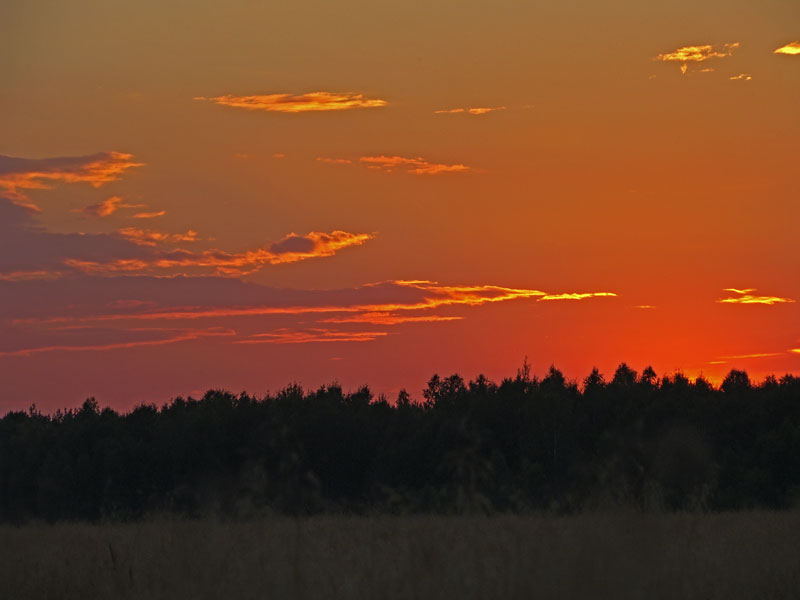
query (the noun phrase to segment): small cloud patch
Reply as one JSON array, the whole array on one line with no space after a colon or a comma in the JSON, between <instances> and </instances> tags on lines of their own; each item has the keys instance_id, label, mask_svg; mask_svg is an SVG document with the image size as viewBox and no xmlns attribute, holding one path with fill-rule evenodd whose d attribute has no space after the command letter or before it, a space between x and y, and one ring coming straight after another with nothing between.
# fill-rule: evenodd
<instances>
[{"instance_id":1,"label":"small cloud patch","mask_svg":"<svg viewBox=\"0 0 800 600\"><path fill-rule=\"evenodd\" d=\"M795 303L794 299L782 297L761 295L755 295L756 289L752 288L739 289L737 288L727 288L723 290L734 294L733 296L717 300L718 303L735 304L753 304L770 305L788 303Z\"/></svg>"},{"instance_id":2,"label":"small cloud patch","mask_svg":"<svg viewBox=\"0 0 800 600\"><path fill-rule=\"evenodd\" d=\"M778 48L774 52L774 54L790 55L791 56L800 55L800 41L794 41Z\"/></svg>"},{"instance_id":3,"label":"small cloud patch","mask_svg":"<svg viewBox=\"0 0 800 600\"><path fill-rule=\"evenodd\" d=\"M321 92L312 92L305 94L294 95L285 93L279 94L247 95L242 96L230 94L216 97L195 97L194 100L209 101L219 105L257 111L292 113L327 111L339 111L366 108L373 108L386 106L388 102L382 99L373 99L367 98L361 93L347 92L343 93Z\"/></svg>"}]
</instances>

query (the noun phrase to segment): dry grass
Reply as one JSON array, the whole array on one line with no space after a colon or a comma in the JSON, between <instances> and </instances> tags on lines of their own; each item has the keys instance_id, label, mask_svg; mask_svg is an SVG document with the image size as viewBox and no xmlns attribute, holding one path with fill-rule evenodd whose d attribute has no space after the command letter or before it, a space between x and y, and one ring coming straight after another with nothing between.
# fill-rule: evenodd
<instances>
[{"instance_id":1,"label":"dry grass","mask_svg":"<svg viewBox=\"0 0 800 600\"><path fill-rule=\"evenodd\" d=\"M298 520L271 518L233 522L157 520L131 524L63 524L0 528L0 598L27 599L163 598L173 600L215 598L235 599L266 598L658 598L797 598L800 593L800 513L755 513L714 515L661 515L597 514L572 517L386 517L364 518L327 517Z\"/></svg>"}]
</instances>

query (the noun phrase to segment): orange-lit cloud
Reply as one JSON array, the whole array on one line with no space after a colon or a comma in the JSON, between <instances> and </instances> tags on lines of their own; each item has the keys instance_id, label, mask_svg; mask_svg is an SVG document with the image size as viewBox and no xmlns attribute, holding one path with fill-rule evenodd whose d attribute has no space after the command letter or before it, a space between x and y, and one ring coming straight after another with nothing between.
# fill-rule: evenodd
<instances>
[{"instance_id":1,"label":"orange-lit cloud","mask_svg":"<svg viewBox=\"0 0 800 600\"><path fill-rule=\"evenodd\" d=\"M303 236L292 233L286 236L281 240L270 245L267 251L268 257L267 261L271 264L290 263L312 258L331 256L341 249L351 246L359 246L375 237L370 234L356 234L338 230L330 233L311 232Z\"/></svg>"},{"instance_id":2,"label":"orange-lit cloud","mask_svg":"<svg viewBox=\"0 0 800 600\"><path fill-rule=\"evenodd\" d=\"M214 327L209 329L176 331L167 337L152 339L118 342L105 344L85 345L52 345L27 348L9 351L0 351L0 357L10 357L17 356L26 357L42 353L60 351L70 352L105 351L152 346L159 346L211 337L222 337L235 336L236 332L230 329ZM128 333L138 331L131 329Z\"/></svg>"},{"instance_id":3,"label":"orange-lit cloud","mask_svg":"<svg viewBox=\"0 0 800 600\"><path fill-rule=\"evenodd\" d=\"M507 107L503 106L497 107L476 107L460 108L436 110L433 114L467 114L477 116L484 115L492 112L506 110Z\"/></svg>"},{"instance_id":4,"label":"orange-lit cloud","mask_svg":"<svg viewBox=\"0 0 800 600\"><path fill-rule=\"evenodd\" d=\"M793 348L788 351L792 353L800 354L800 348Z\"/></svg>"},{"instance_id":5,"label":"orange-lit cloud","mask_svg":"<svg viewBox=\"0 0 800 600\"><path fill-rule=\"evenodd\" d=\"M778 48L774 52L775 54L792 55L800 55L800 41L795 41Z\"/></svg>"},{"instance_id":6,"label":"orange-lit cloud","mask_svg":"<svg viewBox=\"0 0 800 600\"><path fill-rule=\"evenodd\" d=\"M345 302L336 290L315 292L320 301L315 303L291 302L284 305L265 304L250 306L222 306L171 308L135 313L93 315L82 317L54 317L43 320L14 319L14 323L104 322L123 320L188 320L235 317L254 317L272 315L295 315L341 313L394 313L398 311L420 311L452 306L475 306L521 299L582 300L617 296L610 292L550 294L541 290L512 288L491 285L449 286L426 280L393 280L365 285L349 290Z\"/></svg>"},{"instance_id":7,"label":"orange-lit cloud","mask_svg":"<svg viewBox=\"0 0 800 600\"><path fill-rule=\"evenodd\" d=\"M118 229L117 233L124 238L137 244L150 246L154 246L159 243L170 242L176 243L183 242L195 242L199 240L198 233L193 230L188 230L184 233L177 233L173 234L146 229L141 229L133 227Z\"/></svg>"},{"instance_id":8,"label":"orange-lit cloud","mask_svg":"<svg viewBox=\"0 0 800 600\"><path fill-rule=\"evenodd\" d=\"M177 249L139 258L117 259L105 262L75 259L66 259L63 263L74 269L91 274L142 273L163 270L189 268L214 269L218 274L231 275L242 275L254 272L267 264L271 265L296 262L312 258L332 256L341 249L351 246L361 245L375 236L368 234L356 234L343 231L334 231L330 233L312 232L302 236L293 233L266 247L240 253L231 253L220 250L210 250L198 252ZM195 241L193 240L171 238L171 234L129 228L119 232L130 240L149 245L164 241ZM195 232L179 235L191 237Z\"/></svg>"},{"instance_id":9,"label":"orange-lit cloud","mask_svg":"<svg viewBox=\"0 0 800 600\"><path fill-rule=\"evenodd\" d=\"M150 212L143 212L134 214L131 218L140 219L148 219L160 217L166 214L165 209L160 211Z\"/></svg>"},{"instance_id":10,"label":"orange-lit cloud","mask_svg":"<svg viewBox=\"0 0 800 600\"><path fill-rule=\"evenodd\" d=\"M684 75L688 69L689 62L703 62L710 59L717 58L722 58L730 56L735 49L739 47L739 42L723 44L722 49L715 49L711 44L703 45L694 45L681 47L671 52L658 54L655 58L655 60L666 62L679 62L681 71Z\"/></svg>"},{"instance_id":11,"label":"orange-lit cloud","mask_svg":"<svg viewBox=\"0 0 800 600\"><path fill-rule=\"evenodd\" d=\"M56 279L64 275L62 271L48 270L17 270L19 271L0 272L0 281L7 281L12 282L36 280L47 279Z\"/></svg>"},{"instance_id":12,"label":"orange-lit cloud","mask_svg":"<svg viewBox=\"0 0 800 600\"><path fill-rule=\"evenodd\" d=\"M226 95L209 98L196 96L195 100L207 100L220 105L251 110L290 113L296 113L318 111L336 111L366 108L382 107L388 104L385 100L365 98L363 94L350 92L344 93L318 92L296 95L286 94L251 95L247 96Z\"/></svg>"},{"instance_id":13,"label":"orange-lit cloud","mask_svg":"<svg viewBox=\"0 0 800 600\"><path fill-rule=\"evenodd\" d=\"M160 242L167 241L170 237L168 233L159 232L151 230L132 227L119 229L117 232L122 237L137 244L153 246Z\"/></svg>"},{"instance_id":14,"label":"orange-lit cloud","mask_svg":"<svg viewBox=\"0 0 800 600\"><path fill-rule=\"evenodd\" d=\"M144 165L132 160L132 155L118 152L107 152L87 156L40 159L28 159L0 156L0 194L16 204L38 212L40 208L28 198L25 191L37 189L51 189L54 182L73 183L84 182L96 187L119 179L127 169Z\"/></svg>"},{"instance_id":15,"label":"orange-lit cloud","mask_svg":"<svg viewBox=\"0 0 800 600\"><path fill-rule=\"evenodd\" d=\"M160 345L212 335L228 335L230 344L284 344L352 342L369 342L388 335L387 327L463 320L466 316L453 313L453 309L524 299L581 300L612 295L608 293L573 293L551 294L538 290L487 285L446 285L424 280L395 280L363 285L355 288L327 290L294 290L269 288L225 278L191 277L103 277L65 279L68 291L53 299L31 305L19 299L0 296L0 313L9 315L3 324L8 335L0 338L1 356L26 356L49 351L110 350L152 345ZM153 327L159 322L177 323L210 319L213 324L229 326L232 319L238 319L237 332L189 328L167 329ZM381 330L350 330L337 324L373 325ZM118 300L108 301L108 290L116 290ZM31 292L41 296L41 286L30 286ZM261 324L266 317L271 325L265 332ZM38 341L35 345L27 341L32 332ZM168 332L155 338L149 332ZM93 343L86 344L87 336L95 336ZM76 298L85 299L78 306L72 301ZM110 334L115 336L111 343L106 342ZM146 324L153 328L143 329L140 324ZM8 285L29 285L23 282ZM99 335L104 343L95 341Z\"/></svg>"},{"instance_id":16,"label":"orange-lit cloud","mask_svg":"<svg viewBox=\"0 0 800 600\"><path fill-rule=\"evenodd\" d=\"M388 312L364 312L366 313L339 317L332 317L319 320L320 323L332 323L336 324L351 323L363 323L383 325L395 325L409 323L432 322L443 322L459 320L464 320L463 316L441 316L433 315L409 316Z\"/></svg>"},{"instance_id":17,"label":"orange-lit cloud","mask_svg":"<svg viewBox=\"0 0 800 600\"><path fill-rule=\"evenodd\" d=\"M365 156L360 158L361 163L365 164L369 168L381 170L388 172L398 169L411 173L421 175L436 175L446 173L462 173L474 170L472 168L462 164L446 164L430 162L421 157L412 158L397 156L381 156Z\"/></svg>"},{"instance_id":18,"label":"orange-lit cloud","mask_svg":"<svg viewBox=\"0 0 800 600\"><path fill-rule=\"evenodd\" d=\"M294 330L287 328L282 328L271 332L256 334L247 339L236 341L237 344L284 344L350 342L364 342L373 341L379 337L388 336L387 332L370 331L358 332L350 332L327 329L315 328L299 330Z\"/></svg>"},{"instance_id":19,"label":"orange-lit cloud","mask_svg":"<svg viewBox=\"0 0 800 600\"><path fill-rule=\"evenodd\" d=\"M183 233L170 234L172 241L177 242L194 242L199 241L198 232L190 229Z\"/></svg>"},{"instance_id":20,"label":"orange-lit cloud","mask_svg":"<svg viewBox=\"0 0 800 600\"><path fill-rule=\"evenodd\" d=\"M327 164L338 164L342 165L347 164L352 164L352 160L348 159L340 158L318 157L317 156L316 160Z\"/></svg>"},{"instance_id":21,"label":"orange-lit cloud","mask_svg":"<svg viewBox=\"0 0 800 600\"><path fill-rule=\"evenodd\" d=\"M123 208L142 208L146 205L138 204L124 204L122 198L116 196L112 196L101 202L93 205L87 206L79 211L98 218L104 218L110 216Z\"/></svg>"},{"instance_id":22,"label":"orange-lit cloud","mask_svg":"<svg viewBox=\"0 0 800 600\"><path fill-rule=\"evenodd\" d=\"M762 358L778 356L784 354L780 352L772 352L770 353L757 353L737 355L727 356L720 357L719 359L713 361L709 361L708 364L725 364L732 360L738 360Z\"/></svg>"},{"instance_id":23,"label":"orange-lit cloud","mask_svg":"<svg viewBox=\"0 0 800 600\"><path fill-rule=\"evenodd\" d=\"M727 364L732 361L774 357L783 355L783 352L771 352L767 353L758 353L724 356L712 361L708 361L708 365L718 365Z\"/></svg>"},{"instance_id":24,"label":"orange-lit cloud","mask_svg":"<svg viewBox=\"0 0 800 600\"><path fill-rule=\"evenodd\" d=\"M758 291L754 288L739 289L737 288L727 288L723 290L735 294L731 297L717 300L718 303L743 304L757 304L770 305L784 303L794 303L795 300L788 298L772 296L763 296L753 295L752 292Z\"/></svg>"},{"instance_id":25,"label":"orange-lit cloud","mask_svg":"<svg viewBox=\"0 0 800 600\"><path fill-rule=\"evenodd\" d=\"M562 300L579 300L596 297L616 297L618 294L607 292L594 292L592 293L573 293L549 294L539 298L539 301Z\"/></svg>"},{"instance_id":26,"label":"orange-lit cloud","mask_svg":"<svg viewBox=\"0 0 800 600\"><path fill-rule=\"evenodd\" d=\"M737 75L728 77L731 80L735 80L750 81L752 80L752 76L746 73L742 73Z\"/></svg>"}]
</instances>

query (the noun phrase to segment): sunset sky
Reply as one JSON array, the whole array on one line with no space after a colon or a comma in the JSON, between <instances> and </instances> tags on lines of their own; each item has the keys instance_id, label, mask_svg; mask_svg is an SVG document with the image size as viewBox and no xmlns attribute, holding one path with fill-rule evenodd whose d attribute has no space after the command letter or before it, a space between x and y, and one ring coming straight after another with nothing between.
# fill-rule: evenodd
<instances>
[{"instance_id":1,"label":"sunset sky","mask_svg":"<svg viewBox=\"0 0 800 600\"><path fill-rule=\"evenodd\" d=\"M364 384L393 398L402 387L416 397L432 373L511 377L527 355L536 375L555 365L578 382L596 365L608 377L622 360L639 370L651 363L658 374L704 375L717 384L731 368L744 368L754 378L800 372L800 4L794 0L704 0L688 3L527 1L325 2L142 0L34 0L0 4L0 410L71 407L90 396L119 409L220 388L259 394L296 382L311 388L337 380L348 390Z\"/></svg>"}]
</instances>

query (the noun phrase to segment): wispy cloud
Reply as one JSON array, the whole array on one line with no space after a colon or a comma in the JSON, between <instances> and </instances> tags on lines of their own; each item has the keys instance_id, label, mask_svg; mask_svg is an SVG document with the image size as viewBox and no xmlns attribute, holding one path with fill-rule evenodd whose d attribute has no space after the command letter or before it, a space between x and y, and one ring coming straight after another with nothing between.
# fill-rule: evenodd
<instances>
[{"instance_id":1,"label":"wispy cloud","mask_svg":"<svg viewBox=\"0 0 800 600\"><path fill-rule=\"evenodd\" d=\"M694 62L698 63L706 61L710 59L727 57L731 55L735 49L739 47L739 42L725 44L720 48L716 48L711 44L684 46L670 52L658 54L654 60L666 62L676 62L680 63L680 69L683 74L687 73L689 63Z\"/></svg>"},{"instance_id":2,"label":"wispy cloud","mask_svg":"<svg viewBox=\"0 0 800 600\"><path fill-rule=\"evenodd\" d=\"M723 356L707 363L707 364L716 365L726 364L734 360L745 360L780 356L784 354L783 352L770 352L766 353L757 353Z\"/></svg>"},{"instance_id":3,"label":"wispy cloud","mask_svg":"<svg viewBox=\"0 0 800 600\"><path fill-rule=\"evenodd\" d=\"M146 206L142 204L125 204L121 198L117 196L112 196L99 203L90 205L78 211L94 217L104 218L112 215L122 208L142 208Z\"/></svg>"},{"instance_id":4,"label":"wispy cloud","mask_svg":"<svg viewBox=\"0 0 800 600\"><path fill-rule=\"evenodd\" d=\"M374 238L373 234L360 233L360 234L337 230L330 233L310 232L305 235L289 234L281 240L270 245L267 251L267 261L271 264L290 263L312 258L331 256L341 249L351 246L359 246Z\"/></svg>"},{"instance_id":5,"label":"wispy cloud","mask_svg":"<svg viewBox=\"0 0 800 600\"><path fill-rule=\"evenodd\" d=\"M124 238L137 244L151 246L155 246L160 243L170 242L174 243L199 241L198 233L192 229L188 230L184 233L169 233L146 229L141 229L133 227L118 229L117 233Z\"/></svg>"},{"instance_id":6,"label":"wispy cloud","mask_svg":"<svg viewBox=\"0 0 800 600\"><path fill-rule=\"evenodd\" d=\"M800 41L794 41L778 48L774 52L775 54L792 55L800 55Z\"/></svg>"},{"instance_id":7,"label":"wispy cloud","mask_svg":"<svg viewBox=\"0 0 800 600\"><path fill-rule=\"evenodd\" d=\"M228 337L236 335L236 331L224 328L214 327L214 328L194 330L164 330L172 332L165 337L160 337L153 339L115 342L111 343L87 345L71 345L67 344L32 347L8 351L0 351L0 357L11 357L16 356L27 357L38 354L58 351L67 352L107 351L140 347L159 346L211 337ZM138 330L130 330L122 333L136 332Z\"/></svg>"},{"instance_id":8,"label":"wispy cloud","mask_svg":"<svg viewBox=\"0 0 800 600\"><path fill-rule=\"evenodd\" d=\"M290 344L313 343L356 342L368 342L388 335L388 332L372 331L365 331L355 332L334 330L330 329L314 328L295 330L287 328L282 328L271 332L255 334L246 339L236 341L237 344Z\"/></svg>"},{"instance_id":9,"label":"wispy cloud","mask_svg":"<svg viewBox=\"0 0 800 600\"><path fill-rule=\"evenodd\" d=\"M296 113L318 111L335 111L381 107L388 105L386 100L366 98L362 93L347 92L343 93L321 92L313 92L299 95L285 94L247 95L243 96L229 95L208 98L196 96L195 100L210 101L220 105L251 110L290 113Z\"/></svg>"},{"instance_id":10,"label":"wispy cloud","mask_svg":"<svg viewBox=\"0 0 800 600\"><path fill-rule=\"evenodd\" d=\"M751 81L752 79L752 74L742 73L734 76L730 76L729 79L732 80Z\"/></svg>"},{"instance_id":11,"label":"wispy cloud","mask_svg":"<svg viewBox=\"0 0 800 600\"><path fill-rule=\"evenodd\" d=\"M609 293L550 294L541 290L485 285L446 285L424 280L394 280L335 290L293 290L269 288L232 279L209 277L107 277L73 278L59 282L36 281L0 283L0 314L7 315L5 335L0 336L0 356L23 355L55 350L110 350L138 345L159 345L191 338L204 330L195 328L175 329L152 328L161 323L184 324L201 320L228 326L235 319L237 334L227 341L246 344L290 344L320 342L366 342L388 335L386 328L411 324L442 323L467 318L456 310L496 303L528 299L566 299L587 301ZM351 324L375 326L377 330L350 329ZM146 332L168 332L155 337ZM31 335L38 341L31 344Z\"/></svg>"},{"instance_id":12,"label":"wispy cloud","mask_svg":"<svg viewBox=\"0 0 800 600\"><path fill-rule=\"evenodd\" d=\"M179 244L200 241L195 230L174 233L150 228L125 227L115 232L102 234L52 233L36 225L30 212L6 199L0 199L0 280L50 279L81 274L114 275L138 275L153 274L173 276L181 273L199 275L222 274L228 276L244 275L258 270L264 266L291 263L313 258L332 256L344 248L361 245L374 238L373 234L341 231L323 232L313 231L304 235L292 233L275 242L250 250L233 252L217 249L194 250L159 246L166 243Z\"/></svg>"},{"instance_id":13,"label":"wispy cloud","mask_svg":"<svg viewBox=\"0 0 800 600\"><path fill-rule=\"evenodd\" d=\"M409 315L405 315L389 312L366 312L360 314L320 319L319 323L345 324L343 323L363 323L383 325L394 325L410 323L441 322L446 322L458 320L463 320L464 316Z\"/></svg>"},{"instance_id":14,"label":"wispy cloud","mask_svg":"<svg viewBox=\"0 0 800 600\"><path fill-rule=\"evenodd\" d=\"M165 215L167 210L159 210L161 211L146 212L142 212L134 214L131 218L140 219L148 219L157 218Z\"/></svg>"},{"instance_id":15,"label":"wispy cloud","mask_svg":"<svg viewBox=\"0 0 800 600\"><path fill-rule=\"evenodd\" d=\"M59 278L64 274L60 271L54 270L33 269L29 270L21 270L4 272L0 272L0 281L15 282L48 279L55 279Z\"/></svg>"},{"instance_id":16,"label":"wispy cloud","mask_svg":"<svg viewBox=\"0 0 800 600\"><path fill-rule=\"evenodd\" d=\"M542 301L563 300L581 300L589 298L602 297L616 297L618 294L607 292L593 292L591 293L572 293L550 294L543 296L538 300Z\"/></svg>"},{"instance_id":17,"label":"wispy cloud","mask_svg":"<svg viewBox=\"0 0 800 600\"><path fill-rule=\"evenodd\" d=\"M332 164L343 165L352 164L353 161L349 159L339 158L321 157L317 157L316 160L320 162L328 164Z\"/></svg>"},{"instance_id":18,"label":"wispy cloud","mask_svg":"<svg viewBox=\"0 0 800 600\"><path fill-rule=\"evenodd\" d=\"M227 317L252 317L272 315L297 315L343 313L395 313L399 311L427 311L452 306L473 306L523 299L546 300L582 300L617 296L610 292L550 294L541 290L512 288L489 285L451 286L425 280L392 280L360 286L349 290L320 290L311 295L298 293L298 301L288 299L281 303L270 303L247 306L198 306L187 308L165 308L138 313L132 312L102 314L76 318L65 318L70 321L99 322L122 320L180 320L209 319ZM45 322L63 322L64 318L54 317Z\"/></svg>"},{"instance_id":19,"label":"wispy cloud","mask_svg":"<svg viewBox=\"0 0 800 600\"><path fill-rule=\"evenodd\" d=\"M754 304L771 305L785 303L794 303L795 299L773 296L755 295L752 293L758 291L754 288L748 288L744 289L734 288L725 288L723 291L731 292L734 296L717 300L718 303L741 304Z\"/></svg>"},{"instance_id":20,"label":"wispy cloud","mask_svg":"<svg viewBox=\"0 0 800 600\"><path fill-rule=\"evenodd\" d=\"M421 157L412 158L397 156L389 156L381 155L379 156L365 156L360 158L360 162L369 168L391 172L395 170L399 170L419 175L435 175L447 173L462 173L475 170L468 166L461 164L448 164L431 162Z\"/></svg>"},{"instance_id":21,"label":"wispy cloud","mask_svg":"<svg viewBox=\"0 0 800 600\"><path fill-rule=\"evenodd\" d=\"M484 115L492 112L506 110L507 106L500 106L496 107L469 107L463 108L443 109L434 111L434 114L464 114L476 116Z\"/></svg>"},{"instance_id":22,"label":"wispy cloud","mask_svg":"<svg viewBox=\"0 0 800 600\"><path fill-rule=\"evenodd\" d=\"M131 154L115 152L105 152L87 156L34 159L17 158L6 156L0 156L0 194L16 204L38 212L40 208L28 198L25 191L39 189L51 189L54 183L73 183L84 182L96 187L119 179L129 169L144 165L134 161Z\"/></svg>"},{"instance_id":23,"label":"wispy cloud","mask_svg":"<svg viewBox=\"0 0 800 600\"><path fill-rule=\"evenodd\" d=\"M175 269L213 269L219 274L232 276L250 274L268 264L272 265L296 262L307 259L331 256L343 248L361 245L375 237L370 234L359 234L336 230L330 233L312 232L302 236L293 233L266 247L239 253L231 253L216 249L198 252L180 249L158 252L150 256L102 261L67 259L63 263L79 271L92 274L143 273ZM119 232L128 239L148 245L163 241L190 241L173 239L170 234L130 228ZM190 231L184 236L195 233Z\"/></svg>"},{"instance_id":24,"label":"wispy cloud","mask_svg":"<svg viewBox=\"0 0 800 600\"><path fill-rule=\"evenodd\" d=\"M784 353L781 352L771 352L767 353L755 353L735 355L725 356L721 358L728 359L743 359L760 358L778 356Z\"/></svg>"}]
</instances>

